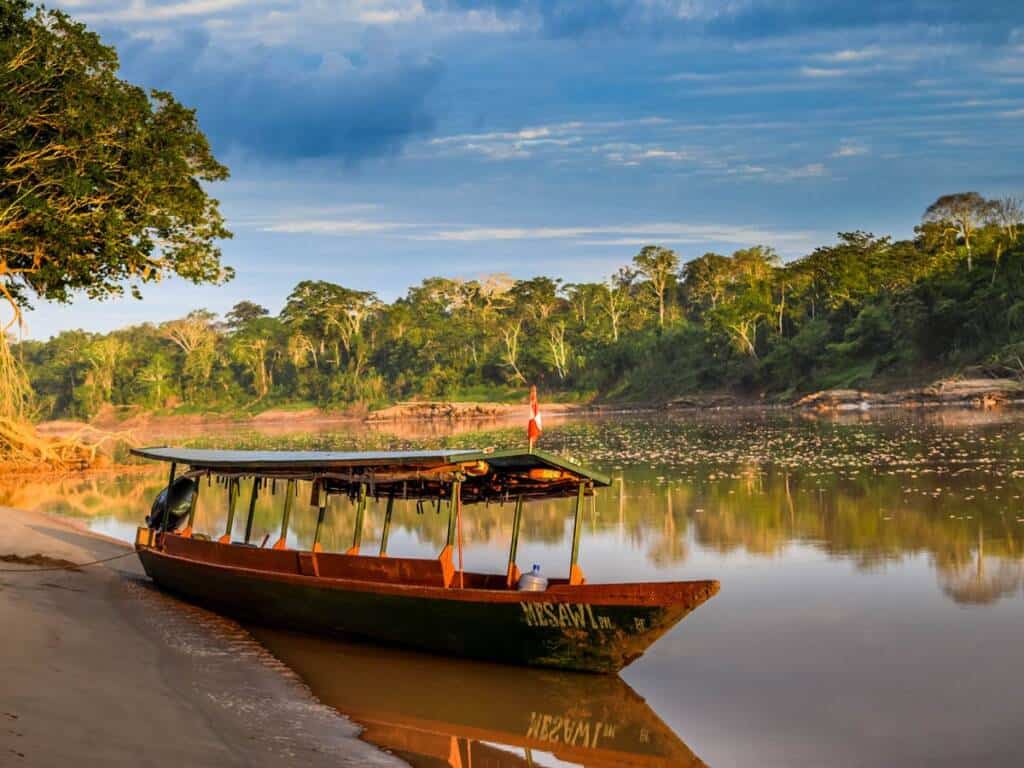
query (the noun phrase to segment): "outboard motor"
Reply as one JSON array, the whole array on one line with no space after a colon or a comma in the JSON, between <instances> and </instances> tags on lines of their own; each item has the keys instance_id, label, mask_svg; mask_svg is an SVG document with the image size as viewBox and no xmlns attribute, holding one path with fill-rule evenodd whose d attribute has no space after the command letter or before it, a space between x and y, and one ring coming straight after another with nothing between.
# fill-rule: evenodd
<instances>
[{"instance_id":1,"label":"outboard motor","mask_svg":"<svg viewBox=\"0 0 1024 768\"><path fill-rule=\"evenodd\" d=\"M176 531L187 521L193 500L198 491L198 483L191 478L182 476L176 479L169 488L164 488L157 496L146 519L147 526L154 531L162 529L165 512L168 514L167 531Z\"/></svg>"}]
</instances>

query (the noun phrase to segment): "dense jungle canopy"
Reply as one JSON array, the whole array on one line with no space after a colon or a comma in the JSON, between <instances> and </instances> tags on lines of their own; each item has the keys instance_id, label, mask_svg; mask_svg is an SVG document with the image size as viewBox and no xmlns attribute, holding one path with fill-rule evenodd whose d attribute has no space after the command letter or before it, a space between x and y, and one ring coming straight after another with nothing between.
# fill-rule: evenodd
<instances>
[{"instance_id":1,"label":"dense jungle canopy","mask_svg":"<svg viewBox=\"0 0 1024 768\"><path fill-rule=\"evenodd\" d=\"M781 398L824 387L867 385L882 387L916 383L975 366L998 375L1024 375L1024 244L1021 240L1022 206L1014 199L991 200L972 192L942 196L924 212L914 239L896 241L864 232L839 233L836 242L784 264L767 245L726 254L706 253L685 263L669 248L647 246L608 280L569 284L548 276L516 281L501 274L472 279L428 278L388 305L373 293L322 281L304 281L295 286L277 317L253 302L241 302L222 318L200 308L170 323L140 325L105 334L69 330L45 342L29 341L18 346L41 404L40 416L89 417L106 404L162 408L238 410L301 403L337 408L413 398L518 399L526 382L542 384L549 399L657 400L694 392L717 391Z\"/></svg>"},{"instance_id":2,"label":"dense jungle canopy","mask_svg":"<svg viewBox=\"0 0 1024 768\"><path fill-rule=\"evenodd\" d=\"M221 265L217 241L230 236L215 200L203 185L227 178L228 172L214 157L194 113L165 91L145 90L118 77L118 53L69 15L21 0L0 0L0 295L9 310L0 339L0 457L18 460L58 460L57 454L76 449L39 440L24 418L39 413L31 386L11 352L7 336L34 300L66 302L75 294L98 300L128 291L140 296L140 287L172 273L195 282L217 282L230 278L230 270Z\"/></svg>"},{"instance_id":3,"label":"dense jungle canopy","mask_svg":"<svg viewBox=\"0 0 1024 768\"><path fill-rule=\"evenodd\" d=\"M1003 375L1024 375L1024 252L1020 201L968 192L944 194L924 210L913 239L898 241L860 231L840 233L835 243L784 264L768 245L685 259L666 247L648 245L610 278L575 284L544 276L517 280L498 274L471 279L429 278L389 304L372 292L313 279L297 283L277 316L246 300L221 317L199 308L171 322L135 326L105 334L68 330L49 340L11 343L10 332L30 302L110 297L174 274L198 283L228 280L232 271L221 264L218 240L230 236L208 185L227 177L191 111L166 92L145 90L118 78L117 52L69 15L21 0L0 0L0 292L12 312L0 344L0 454L6 455L24 432L20 418L90 417L106 406L233 411L303 403L335 408L377 405L406 398L519 399L527 382L543 385L548 399L660 400L688 393L718 391L782 398L822 387L914 383L974 366Z\"/></svg>"}]
</instances>

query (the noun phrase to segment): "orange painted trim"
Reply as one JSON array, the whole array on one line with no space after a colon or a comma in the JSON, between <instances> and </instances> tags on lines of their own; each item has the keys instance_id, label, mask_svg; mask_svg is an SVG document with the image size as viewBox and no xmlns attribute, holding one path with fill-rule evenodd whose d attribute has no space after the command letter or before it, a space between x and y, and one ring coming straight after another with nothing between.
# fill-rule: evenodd
<instances>
[{"instance_id":1,"label":"orange painted trim","mask_svg":"<svg viewBox=\"0 0 1024 768\"><path fill-rule=\"evenodd\" d=\"M452 545L446 545L442 550L438 558L442 566L443 584L445 588L451 587L455 570L452 558Z\"/></svg>"},{"instance_id":2,"label":"orange painted trim","mask_svg":"<svg viewBox=\"0 0 1024 768\"><path fill-rule=\"evenodd\" d=\"M521 576L521 572L517 565L514 562L509 568L506 579L506 583L510 588L518 584L518 582Z\"/></svg>"},{"instance_id":3,"label":"orange painted trim","mask_svg":"<svg viewBox=\"0 0 1024 768\"><path fill-rule=\"evenodd\" d=\"M582 570L578 564L573 564L570 571L569 584L573 586L583 585L586 581Z\"/></svg>"}]
</instances>

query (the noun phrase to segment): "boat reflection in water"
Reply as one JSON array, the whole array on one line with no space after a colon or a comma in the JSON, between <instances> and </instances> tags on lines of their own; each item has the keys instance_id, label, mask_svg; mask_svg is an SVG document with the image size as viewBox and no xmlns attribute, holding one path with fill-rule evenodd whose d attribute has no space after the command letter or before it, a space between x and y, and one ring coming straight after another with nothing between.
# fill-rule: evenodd
<instances>
[{"instance_id":1,"label":"boat reflection in water","mask_svg":"<svg viewBox=\"0 0 1024 768\"><path fill-rule=\"evenodd\" d=\"M253 627L249 631L276 656L300 675L322 702L347 715L364 727L363 739L391 751L416 768L542 768L566 764L592 767L697 768L704 765L633 689L617 676L585 675L452 659Z\"/></svg>"}]
</instances>

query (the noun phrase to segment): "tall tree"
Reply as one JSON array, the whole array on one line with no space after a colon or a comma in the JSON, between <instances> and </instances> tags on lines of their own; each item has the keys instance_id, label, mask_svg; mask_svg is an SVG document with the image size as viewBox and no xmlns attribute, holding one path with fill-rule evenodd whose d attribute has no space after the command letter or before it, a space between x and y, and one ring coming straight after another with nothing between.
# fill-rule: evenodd
<instances>
[{"instance_id":1,"label":"tall tree","mask_svg":"<svg viewBox=\"0 0 1024 768\"><path fill-rule=\"evenodd\" d=\"M235 330L259 318L267 316L269 312L266 308L259 304L248 300L244 300L235 304L225 315L225 319L228 329Z\"/></svg>"},{"instance_id":2,"label":"tall tree","mask_svg":"<svg viewBox=\"0 0 1024 768\"><path fill-rule=\"evenodd\" d=\"M663 328L665 323L666 305L666 294L670 285L674 282L676 273L679 267L679 258L673 250L659 246L644 246L639 253L633 258L633 263L637 270L647 278L657 302L659 327Z\"/></svg>"},{"instance_id":3,"label":"tall tree","mask_svg":"<svg viewBox=\"0 0 1024 768\"><path fill-rule=\"evenodd\" d=\"M216 359L218 335L214 328L215 315L207 310L193 310L186 317L164 323L160 328L160 334L178 346L184 356L183 373L189 385L185 390L193 394L208 382Z\"/></svg>"},{"instance_id":4,"label":"tall tree","mask_svg":"<svg viewBox=\"0 0 1024 768\"><path fill-rule=\"evenodd\" d=\"M86 348L85 353L91 368L90 375L93 397L90 410L95 410L98 406L110 403L114 387L115 377L119 363L127 351L125 343L114 335L99 338L94 341Z\"/></svg>"},{"instance_id":5,"label":"tall tree","mask_svg":"<svg viewBox=\"0 0 1024 768\"><path fill-rule=\"evenodd\" d=\"M713 322L725 330L739 351L752 358L757 358L757 343L758 327L775 313L772 295L773 279L780 264L779 258L772 249L760 246L736 251L729 259L730 278L728 290L724 301L710 311L709 316Z\"/></svg>"},{"instance_id":6,"label":"tall tree","mask_svg":"<svg viewBox=\"0 0 1024 768\"><path fill-rule=\"evenodd\" d=\"M923 222L944 225L963 240L966 251L969 272L973 268L972 251L972 239L976 229L990 217L992 212L992 203L976 192L963 192L941 196L927 208L923 216Z\"/></svg>"},{"instance_id":7,"label":"tall tree","mask_svg":"<svg viewBox=\"0 0 1024 768\"><path fill-rule=\"evenodd\" d=\"M249 376L252 389L258 402L268 396L274 386L274 370L276 361L283 345L282 341L287 329L277 318L261 317L252 320L228 337L230 355L238 363Z\"/></svg>"},{"instance_id":8,"label":"tall tree","mask_svg":"<svg viewBox=\"0 0 1024 768\"><path fill-rule=\"evenodd\" d=\"M729 283L732 278L732 266L727 256L709 252L683 265L682 278L687 300L698 309L714 309L725 295Z\"/></svg>"},{"instance_id":9,"label":"tall tree","mask_svg":"<svg viewBox=\"0 0 1024 768\"><path fill-rule=\"evenodd\" d=\"M527 380L519 368L520 340L523 328L523 321L521 317L507 319L500 329L504 343L504 362L513 373L515 380L525 384Z\"/></svg>"},{"instance_id":10,"label":"tall tree","mask_svg":"<svg viewBox=\"0 0 1024 768\"><path fill-rule=\"evenodd\" d=\"M367 317L381 305L374 292L354 290L325 281L303 281L296 286L287 299L281 317L288 326L302 330L305 335L316 341L321 357L328 346L332 347L335 367L341 368L343 351L347 362L351 362L358 357L354 353Z\"/></svg>"},{"instance_id":11,"label":"tall tree","mask_svg":"<svg viewBox=\"0 0 1024 768\"><path fill-rule=\"evenodd\" d=\"M528 280L517 281L509 293L519 311L538 325L544 324L559 305L560 301L558 294L561 280L544 277L536 277Z\"/></svg>"},{"instance_id":12,"label":"tall tree","mask_svg":"<svg viewBox=\"0 0 1024 768\"><path fill-rule=\"evenodd\" d=\"M569 365L570 347L567 338L565 320L558 320L551 323L548 328L547 348L552 363L560 380L564 382L569 372Z\"/></svg>"},{"instance_id":13,"label":"tall tree","mask_svg":"<svg viewBox=\"0 0 1024 768\"><path fill-rule=\"evenodd\" d=\"M173 272L193 282L221 282L232 275L221 263L216 240L230 236L215 201L202 184L227 178L228 170L215 159L193 113L166 91L146 91L119 78L117 53L84 26L59 10L33 9L26 0L0 1L0 291L10 304L16 320L34 295L46 300L67 301L79 290L95 300L122 293L127 286L137 296L141 285ZM0 396L0 415L12 416L12 405ZM3 377L0 389L12 387L11 377ZM0 339L0 354L9 355L7 344Z\"/></svg>"},{"instance_id":14,"label":"tall tree","mask_svg":"<svg viewBox=\"0 0 1024 768\"><path fill-rule=\"evenodd\" d=\"M993 221L1003 230L1007 238L1012 242L1016 241L1022 224L1024 220L1024 205L1019 197L1007 196L991 202L991 213Z\"/></svg>"},{"instance_id":15,"label":"tall tree","mask_svg":"<svg viewBox=\"0 0 1024 768\"><path fill-rule=\"evenodd\" d=\"M603 285L602 308L609 321L611 330L611 341L618 342L622 323L632 301L632 288L637 272L626 267L622 267Z\"/></svg>"}]
</instances>

